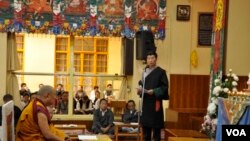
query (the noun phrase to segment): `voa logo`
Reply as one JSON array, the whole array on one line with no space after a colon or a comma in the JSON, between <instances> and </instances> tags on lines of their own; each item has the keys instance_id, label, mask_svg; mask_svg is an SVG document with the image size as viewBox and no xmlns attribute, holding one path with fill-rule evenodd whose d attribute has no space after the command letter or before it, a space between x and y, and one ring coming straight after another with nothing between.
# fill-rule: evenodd
<instances>
[{"instance_id":1,"label":"voa logo","mask_svg":"<svg viewBox=\"0 0 250 141\"><path fill-rule=\"evenodd\" d=\"M228 136L246 136L246 133L244 129L226 129L226 132Z\"/></svg>"}]
</instances>

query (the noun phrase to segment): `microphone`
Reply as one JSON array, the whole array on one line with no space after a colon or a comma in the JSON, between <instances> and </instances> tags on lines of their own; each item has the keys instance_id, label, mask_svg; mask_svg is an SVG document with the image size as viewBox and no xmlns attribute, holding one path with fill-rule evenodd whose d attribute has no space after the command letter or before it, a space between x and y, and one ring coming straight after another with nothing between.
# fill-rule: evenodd
<instances>
[{"instance_id":1,"label":"microphone","mask_svg":"<svg viewBox=\"0 0 250 141\"><path fill-rule=\"evenodd\" d=\"M141 79L138 83L138 84L142 89L143 83Z\"/></svg>"}]
</instances>

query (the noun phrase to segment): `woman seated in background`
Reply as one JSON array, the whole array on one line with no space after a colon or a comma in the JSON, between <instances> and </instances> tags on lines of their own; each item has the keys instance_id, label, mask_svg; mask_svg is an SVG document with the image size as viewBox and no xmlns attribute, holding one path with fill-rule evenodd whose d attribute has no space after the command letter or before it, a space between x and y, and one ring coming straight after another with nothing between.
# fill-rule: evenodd
<instances>
[{"instance_id":1,"label":"woman seated in background","mask_svg":"<svg viewBox=\"0 0 250 141\"><path fill-rule=\"evenodd\" d=\"M134 122L138 122L138 112L135 108L136 105L135 104L134 100L129 100L126 105L126 108L123 115L122 120L123 122L128 123ZM122 127L122 131L127 132L138 132L138 128L126 127Z\"/></svg>"},{"instance_id":2,"label":"woman seated in background","mask_svg":"<svg viewBox=\"0 0 250 141\"><path fill-rule=\"evenodd\" d=\"M38 91L34 91L36 92L31 93L30 97L30 101L31 101L36 98Z\"/></svg>"},{"instance_id":3,"label":"woman seated in background","mask_svg":"<svg viewBox=\"0 0 250 141\"><path fill-rule=\"evenodd\" d=\"M83 114L93 114L93 105L91 101L86 94L83 98L82 111Z\"/></svg>"},{"instance_id":4,"label":"woman seated in background","mask_svg":"<svg viewBox=\"0 0 250 141\"><path fill-rule=\"evenodd\" d=\"M83 93L76 93L73 99L73 113L76 114L84 114L81 112L81 108L83 104Z\"/></svg>"},{"instance_id":5,"label":"woman seated in background","mask_svg":"<svg viewBox=\"0 0 250 141\"><path fill-rule=\"evenodd\" d=\"M22 110L29 104L30 100L30 93L28 92L24 92L23 95L23 100L21 102L21 110Z\"/></svg>"},{"instance_id":6,"label":"woman seated in background","mask_svg":"<svg viewBox=\"0 0 250 141\"><path fill-rule=\"evenodd\" d=\"M68 114L68 92L66 91L65 90L62 94L62 98L58 103L56 113L59 114Z\"/></svg>"},{"instance_id":7,"label":"woman seated in background","mask_svg":"<svg viewBox=\"0 0 250 141\"><path fill-rule=\"evenodd\" d=\"M100 91L95 91L95 97L93 105L94 110L98 109L99 108L100 100Z\"/></svg>"}]
</instances>

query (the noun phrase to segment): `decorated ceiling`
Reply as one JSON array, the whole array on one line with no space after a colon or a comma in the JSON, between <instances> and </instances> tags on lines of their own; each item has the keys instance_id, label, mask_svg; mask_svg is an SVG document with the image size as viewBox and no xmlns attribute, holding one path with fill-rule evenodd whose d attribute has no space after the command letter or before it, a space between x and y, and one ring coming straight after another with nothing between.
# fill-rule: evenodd
<instances>
[{"instance_id":1,"label":"decorated ceiling","mask_svg":"<svg viewBox=\"0 0 250 141\"><path fill-rule=\"evenodd\" d=\"M58 34L68 35L68 34L84 36L124 36L128 38L134 38L137 31L151 31L155 34L155 39L164 39L165 35L166 2L166 0L0 0L0 32L14 32L35 33Z\"/></svg>"}]
</instances>

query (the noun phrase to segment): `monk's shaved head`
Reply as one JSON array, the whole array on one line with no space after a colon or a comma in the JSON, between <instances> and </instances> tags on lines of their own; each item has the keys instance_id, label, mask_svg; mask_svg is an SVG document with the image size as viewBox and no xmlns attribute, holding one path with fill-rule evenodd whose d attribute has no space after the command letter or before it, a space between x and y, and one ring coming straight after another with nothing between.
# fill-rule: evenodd
<instances>
[{"instance_id":1,"label":"monk's shaved head","mask_svg":"<svg viewBox=\"0 0 250 141\"><path fill-rule=\"evenodd\" d=\"M40 96L44 96L46 94L55 94L55 91L53 87L48 85L45 85L39 89L38 94Z\"/></svg>"}]
</instances>

